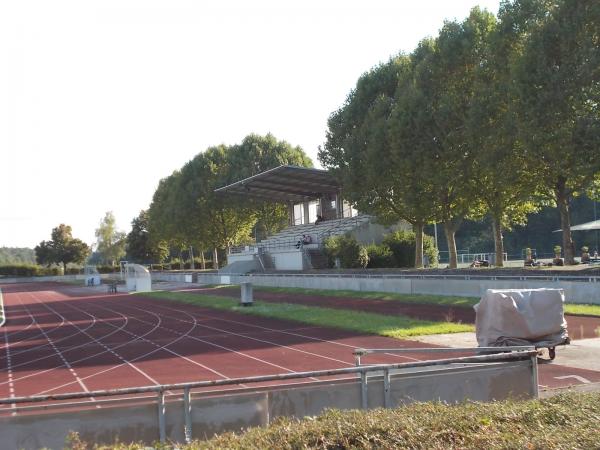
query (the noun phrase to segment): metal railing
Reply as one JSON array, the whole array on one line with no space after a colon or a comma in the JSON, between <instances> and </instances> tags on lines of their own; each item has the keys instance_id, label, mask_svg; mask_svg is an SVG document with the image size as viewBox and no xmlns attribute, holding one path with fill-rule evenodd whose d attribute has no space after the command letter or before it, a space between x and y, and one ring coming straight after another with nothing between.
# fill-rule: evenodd
<instances>
[{"instance_id":1,"label":"metal railing","mask_svg":"<svg viewBox=\"0 0 600 450\"><path fill-rule=\"evenodd\" d=\"M192 442L192 413L191 390L196 389L221 386L244 385L268 382L355 374L359 375L363 386L361 390L363 398L362 403L363 408L367 408L366 385L369 374L375 372L383 372L388 388L390 384L390 371L397 370L433 366L498 362L522 361L530 359L536 364L535 357L538 353L534 351L524 351L520 352L504 353L488 355L453 358L405 363L369 365L336 369L301 372L249 377L150 386L71 393L4 398L0 399L0 405L11 405L10 412L18 412L16 405L68 400L123 396L135 394L156 393L157 413L157 420L159 431L159 438L161 442L166 442L165 393L175 391L183 391L184 434L186 442ZM214 391L207 391L205 395L214 395ZM533 366L537 378L537 365Z\"/></svg>"},{"instance_id":2,"label":"metal railing","mask_svg":"<svg viewBox=\"0 0 600 450\"><path fill-rule=\"evenodd\" d=\"M583 276L561 275L503 275L467 274L463 275L449 274L408 274L394 273L390 274L374 273L367 273L363 272L357 273L329 272L322 273L272 272L273 273L259 274L233 273L228 275L237 276L245 276L249 277L256 276L281 277L298 277L321 278L356 278L379 279L421 279L425 280L430 279L459 280L500 280L535 281L562 281L585 282L600 282L600 276L593 275ZM198 274L199 277L204 276L211 276L211 274Z\"/></svg>"},{"instance_id":3,"label":"metal railing","mask_svg":"<svg viewBox=\"0 0 600 450\"><path fill-rule=\"evenodd\" d=\"M532 363L532 384L535 398L539 397L537 358L539 353L533 345L525 346L483 347L421 348L370 349L358 348L353 351L356 366L361 368L361 358L369 354L395 354L418 353L456 353L473 352L480 355L471 358L481 358L485 361L490 361L489 357L499 356L499 354L510 355L516 355L527 354ZM391 403L390 394L391 388L390 375L389 370L384 370L384 406L388 408ZM364 409L368 403L368 380L367 373L361 373L361 402Z\"/></svg>"}]
</instances>

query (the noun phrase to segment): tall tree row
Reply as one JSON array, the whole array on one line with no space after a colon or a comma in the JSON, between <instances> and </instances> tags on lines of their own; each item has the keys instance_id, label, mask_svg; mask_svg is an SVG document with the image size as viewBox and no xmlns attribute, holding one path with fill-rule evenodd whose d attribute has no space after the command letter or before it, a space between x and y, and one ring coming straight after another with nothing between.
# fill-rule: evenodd
<instances>
[{"instance_id":1,"label":"tall tree row","mask_svg":"<svg viewBox=\"0 0 600 450\"><path fill-rule=\"evenodd\" d=\"M458 266L454 235L463 220L491 216L497 265L502 265L503 246L502 231L523 220L543 202L555 202L560 212L566 263L574 262L568 208L571 199L597 185L600 172L600 58L600 3L592 0L518 0L502 2L498 16L475 8L463 22L446 22L436 39L426 39L409 55L402 55L376 67L362 76L342 107L330 116L326 141L319 153L320 162L338 176L348 197L363 211L374 213L387 220L403 219L413 224L417 237L416 266L422 265L421 231L426 223L442 222L450 255L450 267Z\"/></svg>"},{"instance_id":2,"label":"tall tree row","mask_svg":"<svg viewBox=\"0 0 600 450\"><path fill-rule=\"evenodd\" d=\"M260 229L267 233L276 231L286 224L286 209L280 205L214 193L216 189L283 164L311 167L312 162L300 147L294 147L284 141L279 141L272 135L261 136L252 134L248 136L239 144L228 146L222 145L209 148L186 163L182 168L160 182L148 211L148 228L151 240L164 241L175 247L193 246L201 251L212 250L214 267L218 269L218 249L227 249L231 246L249 240L253 231Z\"/></svg>"}]
</instances>

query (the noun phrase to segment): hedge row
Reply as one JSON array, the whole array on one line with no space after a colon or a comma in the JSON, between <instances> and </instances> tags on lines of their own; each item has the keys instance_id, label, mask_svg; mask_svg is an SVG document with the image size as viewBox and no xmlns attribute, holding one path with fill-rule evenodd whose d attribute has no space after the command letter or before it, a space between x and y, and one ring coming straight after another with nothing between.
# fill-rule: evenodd
<instances>
[{"instance_id":1,"label":"hedge row","mask_svg":"<svg viewBox=\"0 0 600 450\"><path fill-rule=\"evenodd\" d=\"M600 416L600 393L581 394L570 393L542 400L518 401L511 400L498 402L451 405L439 403L419 403L393 409L378 409L366 411L347 411L329 410L318 416L301 419L289 418L277 418L270 426L251 428L241 433L224 433L206 441L195 441L188 445L171 443L156 444L156 448L189 450L228 449L234 450L251 449L279 449L283 450L310 449L484 449L492 450L509 449L600 449L600 428L597 421ZM108 446L88 444L72 433L67 443L67 449L86 449L141 450L149 447L140 443L118 443Z\"/></svg>"},{"instance_id":2,"label":"hedge row","mask_svg":"<svg viewBox=\"0 0 600 450\"><path fill-rule=\"evenodd\" d=\"M47 267L36 265L28 265L25 264L21 265L8 265L0 266L0 275L14 277L22 277L45 276L51 276L62 275L62 268L56 267Z\"/></svg>"},{"instance_id":3,"label":"hedge row","mask_svg":"<svg viewBox=\"0 0 600 450\"><path fill-rule=\"evenodd\" d=\"M340 262L341 268L410 268L415 266L415 252L416 246L415 233L411 231L397 231L386 236L381 244L372 244L365 247L360 245L356 239L349 234L330 237L325 240L323 250L330 267L334 267L336 259ZM438 260L438 252L435 246L432 236L424 235L423 242L423 251L427 261L427 266L437 266Z\"/></svg>"}]
</instances>

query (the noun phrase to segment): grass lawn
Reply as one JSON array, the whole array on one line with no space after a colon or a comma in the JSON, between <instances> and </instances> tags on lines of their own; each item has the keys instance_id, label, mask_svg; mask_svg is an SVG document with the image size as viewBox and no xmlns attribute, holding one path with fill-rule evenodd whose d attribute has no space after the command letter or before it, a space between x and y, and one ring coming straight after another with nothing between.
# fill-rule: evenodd
<instances>
[{"instance_id":1,"label":"grass lawn","mask_svg":"<svg viewBox=\"0 0 600 450\"><path fill-rule=\"evenodd\" d=\"M255 286L255 292L265 291L283 293L291 293L298 294L356 298L369 300L370 299L398 301L409 303L421 303L458 307L471 307L480 301L476 298L449 296L444 296L421 294L404 294L380 292L341 290L328 290L295 288L286 288Z\"/></svg>"},{"instance_id":2,"label":"grass lawn","mask_svg":"<svg viewBox=\"0 0 600 450\"><path fill-rule=\"evenodd\" d=\"M467 297L443 296L423 294L404 294L377 292L368 292L344 290L328 290L293 288L281 288L256 286L255 291L255 297L259 296L261 291L325 296L358 298L367 300L372 299L398 301L409 303L422 303L446 306L461 307L471 307L479 302L479 298ZM600 316L600 305L588 304L581 304L565 303L564 308L565 313L572 314L594 316Z\"/></svg>"},{"instance_id":3,"label":"grass lawn","mask_svg":"<svg viewBox=\"0 0 600 450\"><path fill-rule=\"evenodd\" d=\"M390 316L351 310L346 310L281 303L262 303L256 300L252 307L240 307L238 299L185 292L153 292L141 294L148 297L178 301L215 309L231 311L238 313L294 321L316 326L331 327L363 333L373 334L396 338L406 338L412 336L474 331L473 325L455 323L418 320L403 316Z\"/></svg>"}]
</instances>

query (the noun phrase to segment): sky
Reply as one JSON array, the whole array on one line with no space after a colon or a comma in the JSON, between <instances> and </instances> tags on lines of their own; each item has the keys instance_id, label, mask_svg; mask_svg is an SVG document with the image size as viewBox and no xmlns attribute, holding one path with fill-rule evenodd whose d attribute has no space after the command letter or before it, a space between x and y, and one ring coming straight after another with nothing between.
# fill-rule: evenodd
<instances>
[{"instance_id":1,"label":"sky","mask_svg":"<svg viewBox=\"0 0 600 450\"><path fill-rule=\"evenodd\" d=\"M61 223L72 225L73 235L92 245L95 231L106 211L114 211L119 228L128 233L132 219L149 206L158 182L211 145L239 143L248 133L270 134L302 147L318 166L317 149L324 142L328 116L341 106L361 74L400 52L411 52L422 38L436 35L445 20L462 19L477 5L496 13L500 0L353 0L257 1L141 0L11 1L0 1L0 246L33 248Z\"/></svg>"}]
</instances>

